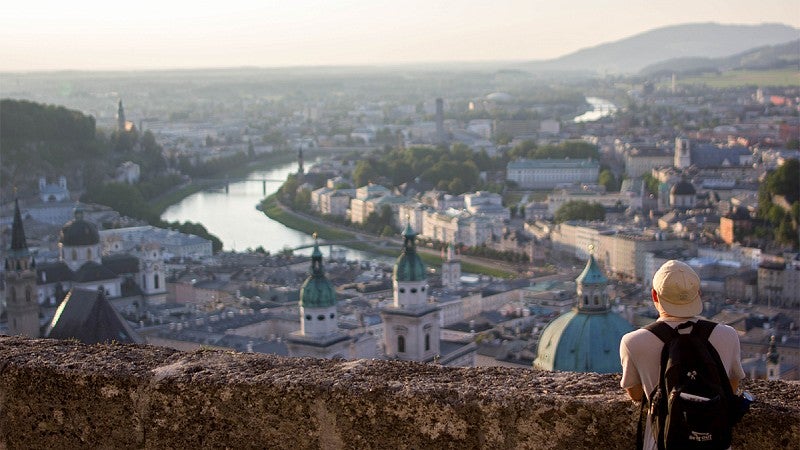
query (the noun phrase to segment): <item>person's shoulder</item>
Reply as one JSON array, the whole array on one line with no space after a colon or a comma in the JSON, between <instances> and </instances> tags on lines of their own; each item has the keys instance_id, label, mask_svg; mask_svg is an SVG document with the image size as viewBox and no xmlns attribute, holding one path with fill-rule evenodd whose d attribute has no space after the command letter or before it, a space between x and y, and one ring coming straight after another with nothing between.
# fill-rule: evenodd
<instances>
[{"instance_id":1,"label":"person's shoulder","mask_svg":"<svg viewBox=\"0 0 800 450\"><path fill-rule=\"evenodd\" d=\"M709 336L709 340L716 345L724 345L722 342L739 343L739 333L736 329L729 325L722 323L718 323L711 332L711 336Z\"/></svg>"},{"instance_id":2,"label":"person's shoulder","mask_svg":"<svg viewBox=\"0 0 800 450\"><path fill-rule=\"evenodd\" d=\"M726 324L722 323L717 323L713 331L712 330L712 335L716 335L728 339L726 338L734 339L738 339L739 336L737 331L732 327Z\"/></svg>"},{"instance_id":3,"label":"person's shoulder","mask_svg":"<svg viewBox=\"0 0 800 450\"><path fill-rule=\"evenodd\" d=\"M626 333L622 338L622 342L626 344L632 341L637 341L646 338L647 335L652 335L651 332L644 328L640 328Z\"/></svg>"}]
</instances>

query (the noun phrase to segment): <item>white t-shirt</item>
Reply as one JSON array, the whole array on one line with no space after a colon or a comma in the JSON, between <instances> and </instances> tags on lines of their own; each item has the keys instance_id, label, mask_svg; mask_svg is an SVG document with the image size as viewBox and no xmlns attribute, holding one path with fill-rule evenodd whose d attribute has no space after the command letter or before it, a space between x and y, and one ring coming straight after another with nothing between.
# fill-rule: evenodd
<instances>
[{"instance_id":1,"label":"white t-shirt","mask_svg":"<svg viewBox=\"0 0 800 450\"><path fill-rule=\"evenodd\" d=\"M623 373L620 387L627 389L641 384L647 398L658 383L660 367L661 351L663 343L656 335L646 329L642 328L625 334L620 342L620 357ZM719 323L713 330L708 340L717 351L730 380L735 381L741 380L745 375L741 363L740 341L737 332L732 327ZM650 429L649 419L644 434L644 450L657 449L655 440ZM697 317L692 319L658 320L663 321L674 328L687 321L696 321ZM689 333L690 329L680 330L681 333Z\"/></svg>"}]
</instances>

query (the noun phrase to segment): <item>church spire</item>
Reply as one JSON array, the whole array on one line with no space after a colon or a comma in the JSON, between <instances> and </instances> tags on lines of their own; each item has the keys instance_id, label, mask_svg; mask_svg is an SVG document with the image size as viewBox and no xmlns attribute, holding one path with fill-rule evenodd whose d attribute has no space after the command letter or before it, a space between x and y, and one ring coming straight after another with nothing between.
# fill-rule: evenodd
<instances>
[{"instance_id":1,"label":"church spire","mask_svg":"<svg viewBox=\"0 0 800 450\"><path fill-rule=\"evenodd\" d=\"M326 308L335 307L336 301L336 293L332 284L325 275L323 265L323 256L318 244L316 232L313 234L315 241L313 251L311 257L311 273L301 287L300 298L300 306L307 308Z\"/></svg>"},{"instance_id":2,"label":"church spire","mask_svg":"<svg viewBox=\"0 0 800 450\"><path fill-rule=\"evenodd\" d=\"M772 335L770 339L770 343L768 351L766 355L766 362L767 380L777 380L781 379L780 362L780 357L777 348L775 335Z\"/></svg>"},{"instance_id":3,"label":"church spire","mask_svg":"<svg viewBox=\"0 0 800 450\"><path fill-rule=\"evenodd\" d=\"M12 229L12 237L11 246L5 257L6 310L9 334L14 335L25 335L31 337L39 337L40 333L38 296L36 290L36 277L35 262L28 248L24 232L18 199L15 198L15 208Z\"/></svg>"},{"instance_id":4,"label":"church spire","mask_svg":"<svg viewBox=\"0 0 800 450\"><path fill-rule=\"evenodd\" d=\"M317 233L313 233L313 237L315 241L313 249L311 256L312 262L312 271L311 275L318 278L320 277L324 277L323 258L323 254L319 248L318 241L318 237Z\"/></svg>"},{"instance_id":5,"label":"church spire","mask_svg":"<svg viewBox=\"0 0 800 450\"><path fill-rule=\"evenodd\" d=\"M779 355L777 351L776 343L776 339L773 334L770 339L770 343L768 351L766 355L766 359L773 364L777 364L779 361Z\"/></svg>"},{"instance_id":6,"label":"church spire","mask_svg":"<svg viewBox=\"0 0 800 450\"><path fill-rule=\"evenodd\" d=\"M15 198L15 205L13 222L12 227L12 238L10 250L20 255L28 252L27 244L23 226L21 214L19 206L18 198Z\"/></svg>"},{"instance_id":7,"label":"church spire","mask_svg":"<svg viewBox=\"0 0 800 450\"><path fill-rule=\"evenodd\" d=\"M126 131L126 120L122 101L120 98L118 105L118 112L117 116L118 122L118 131L122 132Z\"/></svg>"}]
</instances>

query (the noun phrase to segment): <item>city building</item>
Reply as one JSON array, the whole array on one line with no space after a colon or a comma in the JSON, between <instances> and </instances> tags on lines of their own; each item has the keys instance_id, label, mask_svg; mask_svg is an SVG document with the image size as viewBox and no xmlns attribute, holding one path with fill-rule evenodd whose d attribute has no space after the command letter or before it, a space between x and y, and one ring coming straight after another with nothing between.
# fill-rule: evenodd
<instances>
[{"instance_id":1,"label":"city building","mask_svg":"<svg viewBox=\"0 0 800 450\"><path fill-rule=\"evenodd\" d=\"M40 337L39 306L36 285L36 263L28 248L22 221L18 200L16 198L12 228L12 239L10 247L5 256L5 276L6 310L9 334L14 335L23 335L34 338Z\"/></svg>"},{"instance_id":2,"label":"city building","mask_svg":"<svg viewBox=\"0 0 800 450\"><path fill-rule=\"evenodd\" d=\"M693 166L698 169L715 168L733 166L751 166L753 162L753 156L751 151L747 147L740 145L718 145L708 142L704 142L692 141L683 137L678 137L675 141L675 150L673 163L676 168L681 169L685 169Z\"/></svg>"},{"instance_id":3,"label":"city building","mask_svg":"<svg viewBox=\"0 0 800 450\"><path fill-rule=\"evenodd\" d=\"M507 163L507 180L515 182L520 189L553 189L560 185L567 184L596 183L599 175L599 165L595 160L545 159L530 160L525 158Z\"/></svg>"},{"instance_id":4,"label":"city building","mask_svg":"<svg viewBox=\"0 0 800 450\"><path fill-rule=\"evenodd\" d=\"M642 175L651 173L653 169L666 166L670 166L673 164L674 156L657 147L646 147L642 146L632 148L625 153L625 172L628 177L633 178L641 177Z\"/></svg>"},{"instance_id":5,"label":"city building","mask_svg":"<svg viewBox=\"0 0 800 450\"><path fill-rule=\"evenodd\" d=\"M454 366L473 366L476 348L475 343L446 341L441 339L440 322L441 309L436 302L429 301L428 296L427 272L424 264L417 253L415 241L417 234L408 224L403 233L404 240L403 249L394 266L393 273L393 302L381 310L381 317L384 323L383 342L385 357L409 361L428 362Z\"/></svg>"},{"instance_id":6,"label":"city building","mask_svg":"<svg viewBox=\"0 0 800 450\"><path fill-rule=\"evenodd\" d=\"M347 335L339 330L336 303L336 293L332 283L325 276L323 264L323 256L316 241L311 257L311 273L301 287L299 300L301 325L300 330L290 334L287 343L290 356L308 356L320 358L341 358L352 359L354 355L349 354L350 339Z\"/></svg>"},{"instance_id":7,"label":"city building","mask_svg":"<svg viewBox=\"0 0 800 450\"><path fill-rule=\"evenodd\" d=\"M127 322L111 304L106 297L102 289L95 290L73 287L60 304L51 322L44 333L44 337L55 339L74 339L86 344L108 343L113 342L131 344L144 343L143 339Z\"/></svg>"},{"instance_id":8,"label":"city building","mask_svg":"<svg viewBox=\"0 0 800 450\"><path fill-rule=\"evenodd\" d=\"M454 246L451 242L447 247L446 259L442 262L441 271L442 286L447 289L454 290L459 288L461 284L460 277L461 279L461 266L460 259L456 254Z\"/></svg>"},{"instance_id":9,"label":"city building","mask_svg":"<svg viewBox=\"0 0 800 450\"><path fill-rule=\"evenodd\" d=\"M697 200L695 187L690 182L685 179L683 179L670 188L669 195L670 207L683 210L694 208Z\"/></svg>"},{"instance_id":10,"label":"city building","mask_svg":"<svg viewBox=\"0 0 800 450\"><path fill-rule=\"evenodd\" d=\"M607 292L608 280L591 254L584 269L576 279L577 298L575 307L570 311L559 316L544 329L540 338L537 356L533 363L534 369L556 371L611 373L621 373L621 364L619 358L619 347L622 336L633 329L627 321L613 311Z\"/></svg>"},{"instance_id":11,"label":"city building","mask_svg":"<svg viewBox=\"0 0 800 450\"><path fill-rule=\"evenodd\" d=\"M67 185L67 181L65 176L60 176L57 184L51 184L47 183L45 177L39 177L39 195L41 202L46 203L57 202L61 202L70 200L70 194Z\"/></svg>"},{"instance_id":12,"label":"city building","mask_svg":"<svg viewBox=\"0 0 800 450\"><path fill-rule=\"evenodd\" d=\"M160 246L165 260L173 257L182 258L205 258L213 255L213 249L211 241L197 236L176 231L149 226L143 226L109 229L99 231L103 254L110 254L130 252L142 244L157 242Z\"/></svg>"}]
</instances>

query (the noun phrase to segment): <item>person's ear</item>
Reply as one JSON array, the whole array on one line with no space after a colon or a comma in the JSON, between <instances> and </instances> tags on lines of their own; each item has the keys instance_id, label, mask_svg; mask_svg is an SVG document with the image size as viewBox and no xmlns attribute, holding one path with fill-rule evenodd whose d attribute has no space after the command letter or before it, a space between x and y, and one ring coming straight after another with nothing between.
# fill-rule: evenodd
<instances>
[{"instance_id":1,"label":"person's ear","mask_svg":"<svg viewBox=\"0 0 800 450\"><path fill-rule=\"evenodd\" d=\"M651 290L651 295L654 302L657 303L659 302L658 297L657 291L654 289Z\"/></svg>"}]
</instances>

